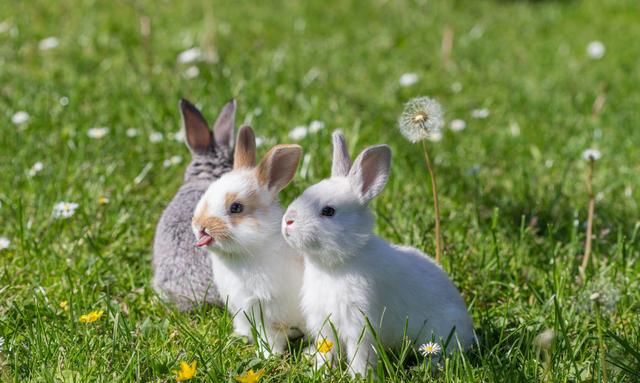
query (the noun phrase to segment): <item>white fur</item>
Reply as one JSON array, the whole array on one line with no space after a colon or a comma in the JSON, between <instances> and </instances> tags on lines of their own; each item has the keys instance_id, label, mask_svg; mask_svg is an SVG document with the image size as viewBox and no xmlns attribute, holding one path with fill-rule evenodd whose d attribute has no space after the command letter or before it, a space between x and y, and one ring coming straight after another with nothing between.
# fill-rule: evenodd
<instances>
[{"instance_id":1,"label":"white fur","mask_svg":"<svg viewBox=\"0 0 640 383\"><path fill-rule=\"evenodd\" d=\"M235 332L247 337L258 344L262 350L280 353L286 350L288 337L304 330L304 322L299 306L299 296L304 266L302 258L286 244L279 232L279 224L283 211L277 201L277 194L258 184L255 174L255 169L238 169L226 174L210 186L196 208L196 213L224 219L231 234L232 238L228 240L217 240L208 247L212 260L215 284L234 318L234 328ZM224 201L226 193L239 193L240 199L252 195L256 196L262 206L251 215L251 219L246 219L234 226L225 210ZM258 333L259 339L253 339L252 322ZM197 237L201 228L194 225L194 232Z\"/></svg>"},{"instance_id":2,"label":"white fur","mask_svg":"<svg viewBox=\"0 0 640 383\"><path fill-rule=\"evenodd\" d=\"M455 333L448 347L448 351L458 348L465 349L473 343L474 337L472 322L462 298L456 288L443 270L424 254L415 248L392 245L372 234L373 218L367 207L367 201L381 191L384 185L389 168L383 164L363 165L364 152L356 160L348 175L338 175L310 187L290 205L283 219L282 234L290 245L304 253L305 265L302 292L302 307L309 333L339 342L349 361L352 373L365 374L368 366L375 366L374 340L366 325L365 316L369 320L385 347L394 348L401 345L405 333L417 346L432 339L445 341L455 326ZM368 171L375 172L370 190L361 190L361 180L353 179ZM381 152L374 155L375 161L390 162L390 151L385 146L366 149ZM321 216L323 206L335 207L336 214L332 217ZM327 319L336 327L336 338ZM335 357L336 346L326 359Z\"/></svg>"}]
</instances>

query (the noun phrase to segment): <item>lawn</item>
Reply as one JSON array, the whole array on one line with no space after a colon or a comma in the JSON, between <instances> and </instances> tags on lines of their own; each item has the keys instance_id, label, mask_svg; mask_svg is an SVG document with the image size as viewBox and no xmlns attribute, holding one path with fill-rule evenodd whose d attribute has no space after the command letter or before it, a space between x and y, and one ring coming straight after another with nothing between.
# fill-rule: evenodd
<instances>
[{"instance_id":1,"label":"lawn","mask_svg":"<svg viewBox=\"0 0 640 383\"><path fill-rule=\"evenodd\" d=\"M227 99L237 97L239 121L249 123L264 140L259 155L276 142L291 142L290 130L313 122L325 128L297 139L307 155L294 182L283 192L282 205L330 173L330 133L339 127L346 134L352 154L371 144L388 143L393 149L392 173L385 191L372 203L380 236L434 254L434 220L431 190L419 145L411 145L399 135L395 124L405 102L422 94L439 99L446 111L447 126L440 141L427 143L438 175L445 250L442 264L464 295L479 336L479 346L466 354L449 356L433 377L422 356L398 363L397 355L386 355L373 381L543 382L640 382L640 150L640 43L640 8L635 0L537 1L384 1L280 2L36 0L3 3L0 13L0 271L0 382L175 381L180 361L198 362L194 381L230 382L250 369L265 372L260 382L292 382L351 381L340 369L315 372L296 349L286 358L259 359L255 348L232 335L231 318L220 308L206 307L184 314L161 302L151 287L151 251L156 221L179 186L190 153L176 134L180 129L178 101L183 96L198 104L211 122ZM585 281L576 280L584 248L589 196L586 183L588 164L581 156L590 147L600 151L593 178L595 201L593 252ZM95 323L81 323L80 316L97 309L105 312ZM53 213L57 202L78 203L63 217ZM465 130L449 128L456 119L464 121Z\"/></svg>"}]
</instances>

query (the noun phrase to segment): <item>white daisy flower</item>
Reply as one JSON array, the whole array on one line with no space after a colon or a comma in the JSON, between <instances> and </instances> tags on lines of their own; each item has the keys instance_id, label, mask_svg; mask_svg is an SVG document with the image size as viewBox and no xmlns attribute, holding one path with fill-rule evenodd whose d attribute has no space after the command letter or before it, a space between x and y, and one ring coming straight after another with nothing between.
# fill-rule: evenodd
<instances>
[{"instance_id":1,"label":"white daisy flower","mask_svg":"<svg viewBox=\"0 0 640 383\"><path fill-rule=\"evenodd\" d=\"M292 129L288 134L289 138L293 140L298 141L306 137L308 133L308 128L305 126L300 125L302 126L297 126Z\"/></svg>"},{"instance_id":2,"label":"white daisy flower","mask_svg":"<svg viewBox=\"0 0 640 383\"><path fill-rule=\"evenodd\" d=\"M162 133L161 132L153 131L149 136L149 138L150 142L155 143L161 142L163 139L164 138Z\"/></svg>"},{"instance_id":3,"label":"white daisy flower","mask_svg":"<svg viewBox=\"0 0 640 383\"><path fill-rule=\"evenodd\" d=\"M471 111L471 114L472 118L479 119L484 119L490 116L490 111L486 108L481 108L479 109L475 109Z\"/></svg>"},{"instance_id":4,"label":"white daisy flower","mask_svg":"<svg viewBox=\"0 0 640 383\"><path fill-rule=\"evenodd\" d=\"M138 130L134 128L128 128L126 131L126 136L132 138L132 137L136 137L138 134Z\"/></svg>"},{"instance_id":5,"label":"white daisy flower","mask_svg":"<svg viewBox=\"0 0 640 383\"><path fill-rule=\"evenodd\" d=\"M630 186L626 186L624 190L624 196L628 198L632 197L633 193L633 188Z\"/></svg>"},{"instance_id":6,"label":"white daisy flower","mask_svg":"<svg viewBox=\"0 0 640 383\"><path fill-rule=\"evenodd\" d=\"M29 122L28 121L30 117L28 113L24 111L17 111L12 117L12 122L16 125L21 125L27 122Z\"/></svg>"},{"instance_id":7,"label":"white daisy flower","mask_svg":"<svg viewBox=\"0 0 640 383\"><path fill-rule=\"evenodd\" d=\"M605 55L606 49L604 44L600 41L593 41L588 44L587 49L587 53L590 58L595 60L600 59Z\"/></svg>"},{"instance_id":8,"label":"white daisy flower","mask_svg":"<svg viewBox=\"0 0 640 383\"><path fill-rule=\"evenodd\" d=\"M419 78L418 74L414 73L403 73L399 79L399 82L400 86L404 87L408 87L413 85L417 83L419 79Z\"/></svg>"},{"instance_id":9,"label":"white daisy flower","mask_svg":"<svg viewBox=\"0 0 640 383\"><path fill-rule=\"evenodd\" d=\"M451 90L455 93L460 93L463 89L463 85L459 82L455 82L450 86Z\"/></svg>"},{"instance_id":10,"label":"white daisy flower","mask_svg":"<svg viewBox=\"0 0 640 383\"><path fill-rule=\"evenodd\" d=\"M67 106L69 104L69 100L68 97L64 96L62 96L61 98L60 96L59 102L61 106Z\"/></svg>"},{"instance_id":11,"label":"white daisy flower","mask_svg":"<svg viewBox=\"0 0 640 383\"><path fill-rule=\"evenodd\" d=\"M441 131L444 124L442 107L436 100L426 97L420 97L410 100L405 106L405 108L398 120L398 125L401 132L408 140L414 143L426 139L432 139L437 140L442 138Z\"/></svg>"},{"instance_id":12,"label":"white daisy flower","mask_svg":"<svg viewBox=\"0 0 640 383\"><path fill-rule=\"evenodd\" d=\"M53 218L68 218L74 215L75 211L79 206L77 203L69 202L59 202L54 205L53 212Z\"/></svg>"},{"instance_id":13,"label":"white daisy flower","mask_svg":"<svg viewBox=\"0 0 640 383\"><path fill-rule=\"evenodd\" d=\"M430 134L426 139L432 142L438 142L442 140L443 136L442 131L434 131L434 132Z\"/></svg>"},{"instance_id":14,"label":"white daisy flower","mask_svg":"<svg viewBox=\"0 0 640 383\"><path fill-rule=\"evenodd\" d=\"M520 127L518 123L513 121L512 121L509 126L510 132L512 136L516 137L520 135Z\"/></svg>"},{"instance_id":15,"label":"white daisy flower","mask_svg":"<svg viewBox=\"0 0 640 383\"><path fill-rule=\"evenodd\" d=\"M418 349L421 354L426 357L429 356L438 355L442 350L441 346L437 343L433 342L427 342L429 343L422 344Z\"/></svg>"},{"instance_id":16,"label":"white daisy flower","mask_svg":"<svg viewBox=\"0 0 640 383\"><path fill-rule=\"evenodd\" d=\"M255 137L256 143L256 147L260 147L266 142L266 138L262 136L257 136Z\"/></svg>"},{"instance_id":17,"label":"white daisy flower","mask_svg":"<svg viewBox=\"0 0 640 383\"><path fill-rule=\"evenodd\" d=\"M180 129L173 134L173 139L178 142L184 142L186 137L185 138L185 134L184 130Z\"/></svg>"},{"instance_id":18,"label":"white daisy flower","mask_svg":"<svg viewBox=\"0 0 640 383\"><path fill-rule=\"evenodd\" d=\"M177 60L179 63L186 64L194 62L202 58L202 52L200 48L194 47L195 48L191 48L184 51L179 54Z\"/></svg>"},{"instance_id":19,"label":"white daisy flower","mask_svg":"<svg viewBox=\"0 0 640 383\"><path fill-rule=\"evenodd\" d=\"M195 66L191 66L184 71L184 76L188 79L192 79L196 77L200 74L199 68Z\"/></svg>"},{"instance_id":20,"label":"white daisy flower","mask_svg":"<svg viewBox=\"0 0 640 383\"><path fill-rule=\"evenodd\" d=\"M317 120L312 120L308 127L308 131L311 133L316 133L321 130L325 128L325 123L321 121Z\"/></svg>"},{"instance_id":21,"label":"white daisy flower","mask_svg":"<svg viewBox=\"0 0 640 383\"><path fill-rule=\"evenodd\" d=\"M174 155L169 159L164 160L163 162L163 166L165 167L169 167L173 165L176 165L182 162L182 157L178 155Z\"/></svg>"},{"instance_id":22,"label":"white daisy flower","mask_svg":"<svg viewBox=\"0 0 640 383\"><path fill-rule=\"evenodd\" d=\"M455 132L458 132L464 130L466 127L466 123L464 120L460 119L455 119L450 122L450 129Z\"/></svg>"},{"instance_id":23,"label":"white daisy flower","mask_svg":"<svg viewBox=\"0 0 640 383\"><path fill-rule=\"evenodd\" d=\"M9 248L11 241L6 237L0 237L0 250L3 250Z\"/></svg>"},{"instance_id":24,"label":"white daisy flower","mask_svg":"<svg viewBox=\"0 0 640 383\"><path fill-rule=\"evenodd\" d=\"M582 159L586 161L596 161L600 159L601 157L601 153L600 151L596 149L591 148L584 151L583 151L582 155Z\"/></svg>"},{"instance_id":25,"label":"white daisy flower","mask_svg":"<svg viewBox=\"0 0 640 383\"><path fill-rule=\"evenodd\" d=\"M0 22L0 34L3 33L7 32L11 28L11 24L7 21L4 21Z\"/></svg>"},{"instance_id":26,"label":"white daisy flower","mask_svg":"<svg viewBox=\"0 0 640 383\"><path fill-rule=\"evenodd\" d=\"M42 40L38 43L38 46L40 50L44 51L52 49L57 48L59 44L59 42L58 38L51 36L53 37L48 37Z\"/></svg>"},{"instance_id":27,"label":"white daisy flower","mask_svg":"<svg viewBox=\"0 0 640 383\"><path fill-rule=\"evenodd\" d=\"M38 161L32 166L28 172L28 176L30 177L34 177L36 175L41 171L42 171L44 167L43 163Z\"/></svg>"},{"instance_id":28,"label":"white daisy flower","mask_svg":"<svg viewBox=\"0 0 640 383\"><path fill-rule=\"evenodd\" d=\"M104 137L108 134L109 130L108 128L104 127L93 127L95 128L90 128L87 132L88 137L95 139L100 139Z\"/></svg>"}]
</instances>

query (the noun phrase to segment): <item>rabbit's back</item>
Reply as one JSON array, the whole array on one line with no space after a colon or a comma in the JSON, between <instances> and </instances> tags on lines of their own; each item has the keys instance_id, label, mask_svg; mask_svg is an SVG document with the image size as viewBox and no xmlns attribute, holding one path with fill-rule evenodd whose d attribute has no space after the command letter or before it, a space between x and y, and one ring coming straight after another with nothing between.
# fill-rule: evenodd
<instances>
[{"instance_id":1,"label":"rabbit's back","mask_svg":"<svg viewBox=\"0 0 640 383\"><path fill-rule=\"evenodd\" d=\"M219 295L213 283L213 275L210 257L206 250L197 248L194 244L194 236L191 225L194 208L209 185L208 181L190 183L182 186L164 211L157 226L154 241L154 253L152 262L154 271L153 287L164 298L176 304L180 310L187 310L199 303L209 303L221 305Z\"/></svg>"}]
</instances>

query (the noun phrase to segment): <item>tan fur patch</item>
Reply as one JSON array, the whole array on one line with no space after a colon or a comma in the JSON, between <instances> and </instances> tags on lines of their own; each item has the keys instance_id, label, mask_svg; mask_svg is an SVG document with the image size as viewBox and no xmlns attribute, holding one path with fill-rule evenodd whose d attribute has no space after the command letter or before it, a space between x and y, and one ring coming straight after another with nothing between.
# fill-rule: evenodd
<instances>
[{"instance_id":1,"label":"tan fur patch","mask_svg":"<svg viewBox=\"0 0 640 383\"><path fill-rule=\"evenodd\" d=\"M256 151L255 136L251 128L247 126L243 126L238 133L234 155L234 169L247 168L254 167L256 162Z\"/></svg>"},{"instance_id":2,"label":"tan fur patch","mask_svg":"<svg viewBox=\"0 0 640 383\"><path fill-rule=\"evenodd\" d=\"M253 214L263 206L260 203L257 193L253 192L246 197L240 199L237 193L227 193L225 196L225 209L229 211L231 204L235 202L241 203L243 206L243 211L240 213L229 214L231 224L235 226L243 222L252 221L256 224L258 221Z\"/></svg>"},{"instance_id":3,"label":"tan fur patch","mask_svg":"<svg viewBox=\"0 0 640 383\"><path fill-rule=\"evenodd\" d=\"M202 227L216 240L221 239L230 239L230 233L228 228L224 220L218 217L210 217L206 215L207 206L205 202L193 218L193 223Z\"/></svg>"}]
</instances>

